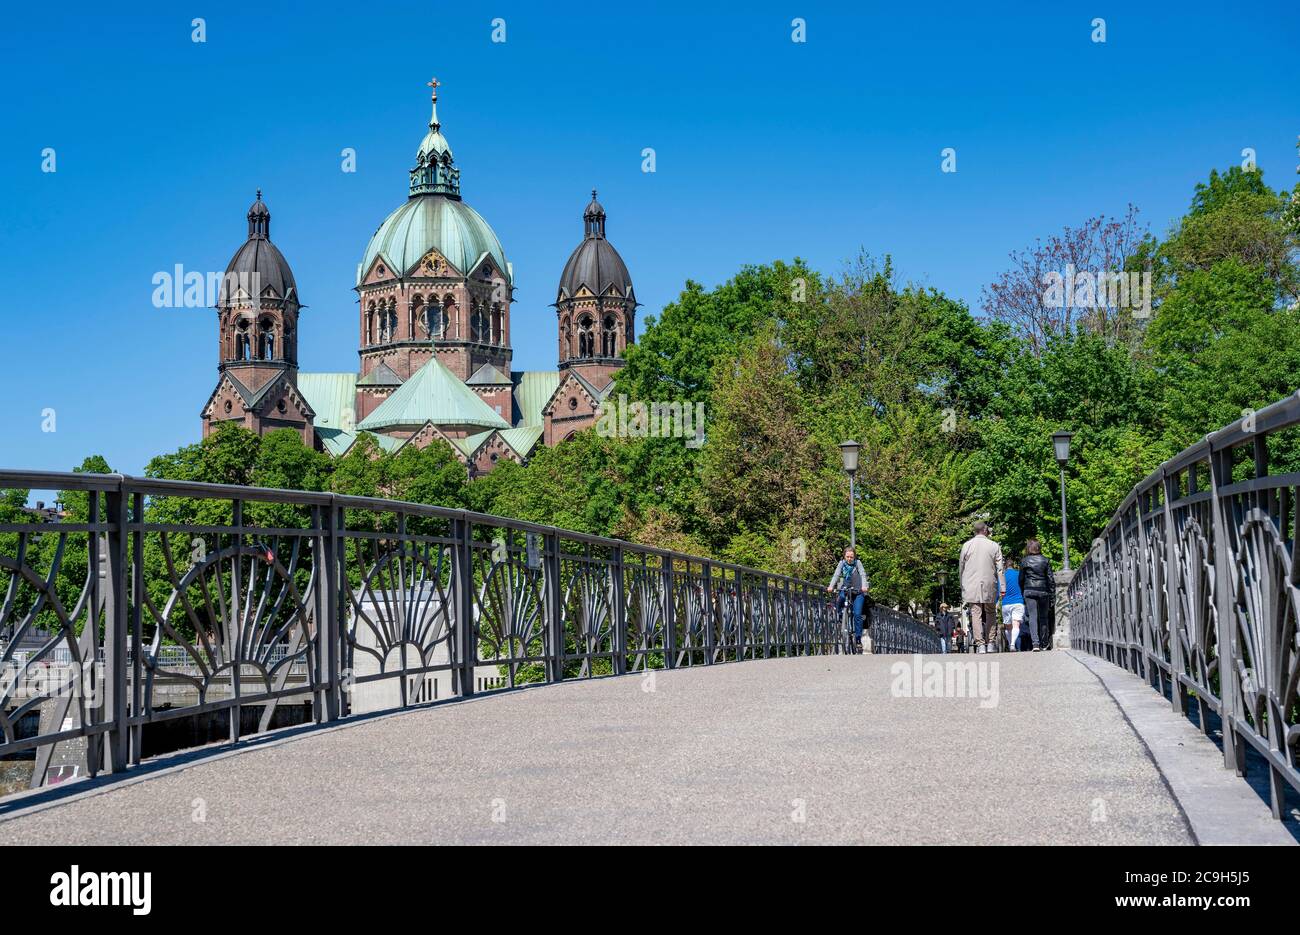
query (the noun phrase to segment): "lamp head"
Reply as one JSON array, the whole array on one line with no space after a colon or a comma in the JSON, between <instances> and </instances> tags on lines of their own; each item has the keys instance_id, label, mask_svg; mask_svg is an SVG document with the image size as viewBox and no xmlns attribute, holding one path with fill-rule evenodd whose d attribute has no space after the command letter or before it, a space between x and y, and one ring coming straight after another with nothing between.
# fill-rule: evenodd
<instances>
[{"instance_id":1,"label":"lamp head","mask_svg":"<svg viewBox=\"0 0 1300 935\"><path fill-rule=\"evenodd\" d=\"M1074 433L1062 430L1055 433L1051 436L1054 449L1055 458L1059 465L1063 468L1069 459L1071 442Z\"/></svg>"},{"instance_id":2,"label":"lamp head","mask_svg":"<svg viewBox=\"0 0 1300 935\"><path fill-rule=\"evenodd\" d=\"M841 452L843 468L845 472L851 475L856 473L858 469L859 453L861 446L855 441L849 440L842 442L839 446Z\"/></svg>"}]
</instances>

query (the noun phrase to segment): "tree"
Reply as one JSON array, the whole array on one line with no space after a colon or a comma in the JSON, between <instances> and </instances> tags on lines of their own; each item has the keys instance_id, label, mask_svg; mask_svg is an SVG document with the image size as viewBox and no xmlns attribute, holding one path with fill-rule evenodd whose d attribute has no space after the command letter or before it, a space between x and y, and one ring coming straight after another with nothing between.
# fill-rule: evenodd
<instances>
[{"instance_id":1,"label":"tree","mask_svg":"<svg viewBox=\"0 0 1300 935\"><path fill-rule=\"evenodd\" d=\"M1137 222L1138 209L1131 204L1123 217L1107 219L1105 215L1094 216L1077 227L1065 227L1061 234L1035 241L1034 246L1009 254L1013 265L982 291L984 310L996 320L1006 322L1034 354L1042 353L1051 337L1065 334L1080 325L1112 340L1128 340L1134 326L1132 310L1116 306L1112 293L1094 290L1090 304L1085 289L1083 301L1066 279L1070 270L1096 275L1131 270L1133 260L1150 252L1148 231ZM1056 298L1049 292L1055 276L1065 281L1063 294Z\"/></svg>"},{"instance_id":2,"label":"tree","mask_svg":"<svg viewBox=\"0 0 1300 935\"><path fill-rule=\"evenodd\" d=\"M758 532L764 543L773 541L773 527L795 510L812 452L798 380L787 370L786 353L777 341L775 324L770 324L745 342L733 360L721 360L715 365L707 441L701 453L700 505L705 514L710 539L722 546L723 555L736 562L743 558L769 565L776 553L789 549L785 543L774 542L757 556L752 543L744 544L748 534Z\"/></svg>"},{"instance_id":3,"label":"tree","mask_svg":"<svg viewBox=\"0 0 1300 935\"><path fill-rule=\"evenodd\" d=\"M689 280L677 301L665 307L660 317L648 316L641 338L626 350L626 366L617 373L615 393L626 393L632 400L698 402L707 399L713 365L719 357L733 353L763 322L784 318L801 303L813 301L819 286L819 277L796 258L791 265L778 261L766 266L745 266L737 276L709 292L701 284Z\"/></svg>"}]
</instances>

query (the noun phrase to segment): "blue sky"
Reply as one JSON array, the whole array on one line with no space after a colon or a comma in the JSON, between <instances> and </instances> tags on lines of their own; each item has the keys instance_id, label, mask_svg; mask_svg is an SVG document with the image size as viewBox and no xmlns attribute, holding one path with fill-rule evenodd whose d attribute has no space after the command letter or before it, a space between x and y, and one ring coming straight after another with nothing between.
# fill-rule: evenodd
<instances>
[{"instance_id":1,"label":"blue sky","mask_svg":"<svg viewBox=\"0 0 1300 935\"><path fill-rule=\"evenodd\" d=\"M565 259L581 237L580 213L594 185L609 213L608 234L628 262L645 314L655 314L691 278L714 286L745 264L799 256L830 272L861 250L893 256L901 275L979 306L980 289L1005 267L1007 253L1096 213L1116 214L1132 201L1158 234L1187 207L1194 184L1251 148L1274 187L1293 185L1300 120L1300 5L1269 1L1229 15L1221 4L1172 3L1167 12L1099 2L1009 5L749 3L742 12L702 4L519 4L221 4L198 0L184 6L22 5L9 10L0 48L4 93L0 177L5 403L0 409L0 466L66 470L99 452L118 470L138 473L150 457L199 438L199 411L216 381L215 312L153 307L153 275L163 269L221 270L246 236L245 212L259 186L273 213L272 236L292 265L304 303L299 354L303 370L356 370L355 268L373 231L406 198L407 172L426 126L429 76L441 80L439 113L462 172L462 195L494 226L517 276L513 331L516 370L555 367L554 292ZM944 147L957 149L957 173L939 171ZM191 18L206 19L206 43L191 42ZM657 172L641 172L643 147L656 149ZM357 172L340 171L344 147L357 151ZM1106 19L1107 42L1091 42L1093 18ZM806 43L791 42L793 18L806 20ZM45 148L56 150L57 173L40 171ZM495 17L506 20L506 43L491 42ZM56 410L55 432L42 431L44 409Z\"/></svg>"}]
</instances>

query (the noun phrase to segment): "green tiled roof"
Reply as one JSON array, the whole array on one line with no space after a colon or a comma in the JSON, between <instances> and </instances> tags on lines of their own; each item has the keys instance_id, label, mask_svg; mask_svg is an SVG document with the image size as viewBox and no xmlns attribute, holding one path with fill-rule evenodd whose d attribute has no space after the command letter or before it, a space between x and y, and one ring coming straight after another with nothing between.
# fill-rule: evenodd
<instances>
[{"instance_id":1,"label":"green tiled roof","mask_svg":"<svg viewBox=\"0 0 1300 935\"><path fill-rule=\"evenodd\" d=\"M464 438L451 440L452 442L467 458L472 456L475 450L492 435L495 430L487 430L487 431L468 436Z\"/></svg>"},{"instance_id":2,"label":"green tiled roof","mask_svg":"<svg viewBox=\"0 0 1300 935\"><path fill-rule=\"evenodd\" d=\"M613 388L615 382L611 379L603 389L598 387L575 370L572 375L586 391L598 401L603 401L608 395Z\"/></svg>"},{"instance_id":3,"label":"green tiled roof","mask_svg":"<svg viewBox=\"0 0 1300 935\"><path fill-rule=\"evenodd\" d=\"M409 438L401 438L373 433L367 433L373 437L378 445L383 451L391 453L396 451L405 445L409 440Z\"/></svg>"},{"instance_id":4,"label":"green tiled roof","mask_svg":"<svg viewBox=\"0 0 1300 935\"><path fill-rule=\"evenodd\" d=\"M559 373L554 371L511 372L514 385L513 399L514 403L513 420L515 426L541 426L545 423L541 411L559 386Z\"/></svg>"},{"instance_id":5,"label":"green tiled roof","mask_svg":"<svg viewBox=\"0 0 1300 935\"><path fill-rule=\"evenodd\" d=\"M357 380L356 386L394 386L401 385L402 380L386 363L381 361L371 372Z\"/></svg>"},{"instance_id":6,"label":"green tiled roof","mask_svg":"<svg viewBox=\"0 0 1300 935\"><path fill-rule=\"evenodd\" d=\"M540 439L544 431L544 425L530 425L500 431L501 436L520 457L527 457Z\"/></svg>"},{"instance_id":7,"label":"green tiled roof","mask_svg":"<svg viewBox=\"0 0 1300 935\"><path fill-rule=\"evenodd\" d=\"M335 429L328 429L316 428L316 434L329 454L336 457L346 454L357 438L357 434Z\"/></svg>"},{"instance_id":8,"label":"green tiled roof","mask_svg":"<svg viewBox=\"0 0 1300 935\"><path fill-rule=\"evenodd\" d=\"M485 363L466 381L467 385L476 386L506 385L512 383L511 379L492 365Z\"/></svg>"},{"instance_id":9,"label":"green tiled roof","mask_svg":"<svg viewBox=\"0 0 1300 935\"><path fill-rule=\"evenodd\" d=\"M403 427L417 428L429 420L436 426L452 425L491 428L508 428L509 424L461 381L444 365L434 358L424 365L361 422L358 428L366 431Z\"/></svg>"},{"instance_id":10,"label":"green tiled roof","mask_svg":"<svg viewBox=\"0 0 1300 935\"><path fill-rule=\"evenodd\" d=\"M345 453L355 440L355 396L357 375L353 373L311 373L299 372L297 380L298 389L315 413L313 423L317 433L327 451L336 456Z\"/></svg>"}]
</instances>

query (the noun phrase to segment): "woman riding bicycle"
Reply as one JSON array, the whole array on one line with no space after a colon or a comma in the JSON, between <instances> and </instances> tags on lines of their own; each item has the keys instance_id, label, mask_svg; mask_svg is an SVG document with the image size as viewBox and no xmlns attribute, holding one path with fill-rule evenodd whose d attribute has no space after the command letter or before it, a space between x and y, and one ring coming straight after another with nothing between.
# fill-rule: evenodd
<instances>
[{"instance_id":1,"label":"woman riding bicycle","mask_svg":"<svg viewBox=\"0 0 1300 935\"><path fill-rule=\"evenodd\" d=\"M863 633L863 612L866 595L869 589L869 580L861 561L857 558L855 549L851 546L845 549L843 558L838 563L827 588L828 592L837 594L836 609L842 613L847 603L851 609L852 623L855 645L860 647Z\"/></svg>"}]
</instances>

